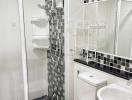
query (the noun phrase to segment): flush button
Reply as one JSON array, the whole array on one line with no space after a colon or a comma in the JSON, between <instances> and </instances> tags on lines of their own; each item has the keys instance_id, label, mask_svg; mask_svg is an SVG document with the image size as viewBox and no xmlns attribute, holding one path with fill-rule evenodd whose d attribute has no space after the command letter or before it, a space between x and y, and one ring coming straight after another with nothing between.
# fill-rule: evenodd
<instances>
[{"instance_id":1,"label":"flush button","mask_svg":"<svg viewBox=\"0 0 132 100\"><path fill-rule=\"evenodd\" d=\"M88 77L92 77L91 78L95 76L91 75Z\"/></svg>"}]
</instances>

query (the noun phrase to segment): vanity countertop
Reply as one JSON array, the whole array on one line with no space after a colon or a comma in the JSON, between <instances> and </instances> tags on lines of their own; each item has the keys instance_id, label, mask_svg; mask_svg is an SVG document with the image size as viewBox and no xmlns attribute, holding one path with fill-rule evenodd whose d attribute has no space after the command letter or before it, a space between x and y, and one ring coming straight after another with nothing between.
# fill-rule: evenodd
<instances>
[{"instance_id":1,"label":"vanity countertop","mask_svg":"<svg viewBox=\"0 0 132 100\"><path fill-rule=\"evenodd\" d=\"M116 68L105 65L100 64L93 61L89 61L88 63L85 61L78 59L74 59L75 62L80 63L87 66L94 68L107 73L114 75L121 78L129 80L132 76L132 73L127 72L117 69Z\"/></svg>"}]
</instances>

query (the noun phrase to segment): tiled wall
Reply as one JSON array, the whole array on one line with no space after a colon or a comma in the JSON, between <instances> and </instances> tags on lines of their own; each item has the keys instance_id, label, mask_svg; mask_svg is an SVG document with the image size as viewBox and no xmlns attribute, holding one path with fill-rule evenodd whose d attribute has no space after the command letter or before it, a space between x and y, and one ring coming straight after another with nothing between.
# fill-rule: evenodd
<instances>
[{"instance_id":1,"label":"tiled wall","mask_svg":"<svg viewBox=\"0 0 132 100\"><path fill-rule=\"evenodd\" d=\"M116 56L102 53L98 52L90 51L89 50L90 56L95 58L96 56L96 62L101 63L99 64L104 64L109 66L114 67L121 70L125 71L132 72L132 60L123 58Z\"/></svg>"},{"instance_id":2,"label":"tiled wall","mask_svg":"<svg viewBox=\"0 0 132 100\"><path fill-rule=\"evenodd\" d=\"M88 57L87 54L87 50L84 50L83 48L81 55L83 59L82 58L83 63L87 62L87 56L89 60L90 61L95 62L97 66L96 65L97 69L98 69L109 73L120 77L123 78L128 79L132 78L132 59L120 57L115 55L108 54L96 51L89 50L88 53ZM81 59L80 60L81 62Z\"/></svg>"},{"instance_id":3,"label":"tiled wall","mask_svg":"<svg viewBox=\"0 0 132 100\"><path fill-rule=\"evenodd\" d=\"M52 4L51 0L46 0L47 6L46 5L47 12L49 15L49 24L50 40L50 47L48 51L48 85L49 83L48 88L48 94L52 99L53 100L63 100L65 99L64 92L65 94L64 87L64 74L65 70L64 61L64 9L62 8L55 8L51 10L51 4Z\"/></svg>"}]
</instances>

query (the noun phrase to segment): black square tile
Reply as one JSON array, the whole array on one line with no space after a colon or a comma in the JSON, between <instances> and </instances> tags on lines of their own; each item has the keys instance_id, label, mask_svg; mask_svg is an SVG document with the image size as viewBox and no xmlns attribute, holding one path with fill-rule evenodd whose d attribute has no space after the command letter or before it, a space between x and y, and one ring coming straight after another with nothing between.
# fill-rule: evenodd
<instances>
[{"instance_id":1,"label":"black square tile","mask_svg":"<svg viewBox=\"0 0 132 100\"><path fill-rule=\"evenodd\" d=\"M128 62L132 64L132 60L131 60Z\"/></svg>"},{"instance_id":2,"label":"black square tile","mask_svg":"<svg viewBox=\"0 0 132 100\"><path fill-rule=\"evenodd\" d=\"M126 62L129 63L131 61L127 59L126 58Z\"/></svg>"},{"instance_id":3,"label":"black square tile","mask_svg":"<svg viewBox=\"0 0 132 100\"><path fill-rule=\"evenodd\" d=\"M94 56L95 54L95 52L93 51Z\"/></svg>"},{"instance_id":4,"label":"black square tile","mask_svg":"<svg viewBox=\"0 0 132 100\"><path fill-rule=\"evenodd\" d=\"M98 59L101 59L100 55L99 57L98 55Z\"/></svg>"},{"instance_id":5,"label":"black square tile","mask_svg":"<svg viewBox=\"0 0 132 100\"><path fill-rule=\"evenodd\" d=\"M99 62L97 63L100 63L100 59L96 60Z\"/></svg>"},{"instance_id":6,"label":"black square tile","mask_svg":"<svg viewBox=\"0 0 132 100\"><path fill-rule=\"evenodd\" d=\"M104 57L104 61L108 60L106 59L108 58Z\"/></svg>"},{"instance_id":7,"label":"black square tile","mask_svg":"<svg viewBox=\"0 0 132 100\"><path fill-rule=\"evenodd\" d=\"M116 71L119 75L120 72L120 69L116 69Z\"/></svg>"},{"instance_id":8,"label":"black square tile","mask_svg":"<svg viewBox=\"0 0 132 100\"><path fill-rule=\"evenodd\" d=\"M117 64L117 60L114 60L114 63Z\"/></svg>"},{"instance_id":9,"label":"black square tile","mask_svg":"<svg viewBox=\"0 0 132 100\"><path fill-rule=\"evenodd\" d=\"M114 60L118 60L118 57L114 56Z\"/></svg>"},{"instance_id":10,"label":"black square tile","mask_svg":"<svg viewBox=\"0 0 132 100\"><path fill-rule=\"evenodd\" d=\"M132 68L130 68L130 72L132 72Z\"/></svg>"},{"instance_id":11,"label":"black square tile","mask_svg":"<svg viewBox=\"0 0 132 100\"><path fill-rule=\"evenodd\" d=\"M84 0L84 3L88 3L86 2L88 1Z\"/></svg>"},{"instance_id":12,"label":"black square tile","mask_svg":"<svg viewBox=\"0 0 132 100\"><path fill-rule=\"evenodd\" d=\"M106 61L104 59L104 64L106 64Z\"/></svg>"},{"instance_id":13,"label":"black square tile","mask_svg":"<svg viewBox=\"0 0 132 100\"><path fill-rule=\"evenodd\" d=\"M122 71L121 69L120 74L124 76L125 75L125 71Z\"/></svg>"},{"instance_id":14,"label":"black square tile","mask_svg":"<svg viewBox=\"0 0 132 100\"><path fill-rule=\"evenodd\" d=\"M110 66L110 72L114 71L113 70L112 66L111 68Z\"/></svg>"},{"instance_id":15,"label":"black square tile","mask_svg":"<svg viewBox=\"0 0 132 100\"><path fill-rule=\"evenodd\" d=\"M107 68L105 64L103 67L103 70L106 70Z\"/></svg>"},{"instance_id":16,"label":"black square tile","mask_svg":"<svg viewBox=\"0 0 132 100\"><path fill-rule=\"evenodd\" d=\"M125 72L125 77L129 78L129 73L127 72Z\"/></svg>"},{"instance_id":17,"label":"black square tile","mask_svg":"<svg viewBox=\"0 0 132 100\"><path fill-rule=\"evenodd\" d=\"M132 73L129 73L129 79L131 79L132 77Z\"/></svg>"},{"instance_id":18,"label":"black square tile","mask_svg":"<svg viewBox=\"0 0 132 100\"><path fill-rule=\"evenodd\" d=\"M112 72L115 73L116 73L116 69L114 67Z\"/></svg>"},{"instance_id":19,"label":"black square tile","mask_svg":"<svg viewBox=\"0 0 132 100\"><path fill-rule=\"evenodd\" d=\"M118 57L118 61L121 61L121 59L122 58Z\"/></svg>"},{"instance_id":20,"label":"black square tile","mask_svg":"<svg viewBox=\"0 0 132 100\"><path fill-rule=\"evenodd\" d=\"M113 66L113 63L110 63L110 66Z\"/></svg>"},{"instance_id":21,"label":"black square tile","mask_svg":"<svg viewBox=\"0 0 132 100\"><path fill-rule=\"evenodd\" d=\"M104 55L102 52L101 54L102 58Z\"/></svg>"}]
</instances>

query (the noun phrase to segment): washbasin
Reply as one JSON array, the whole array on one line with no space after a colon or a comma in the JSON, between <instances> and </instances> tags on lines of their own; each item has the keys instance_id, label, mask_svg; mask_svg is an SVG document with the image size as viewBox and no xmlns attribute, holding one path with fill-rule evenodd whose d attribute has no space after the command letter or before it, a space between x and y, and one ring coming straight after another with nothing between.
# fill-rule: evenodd
<instances>
[{"instance_id":1,"label":"washbasin","mask_svg":"<svg viewBox=\"0 0 132 100\"><path fill-rule=\"evenodd\" d=\"M126 85L128 84L122 83L118 83L116 84L112 84L104 87L98 90L97 95L98 99L101 100L132 100L132 87L128 86Z\"/></svg>"}]
</instances>

